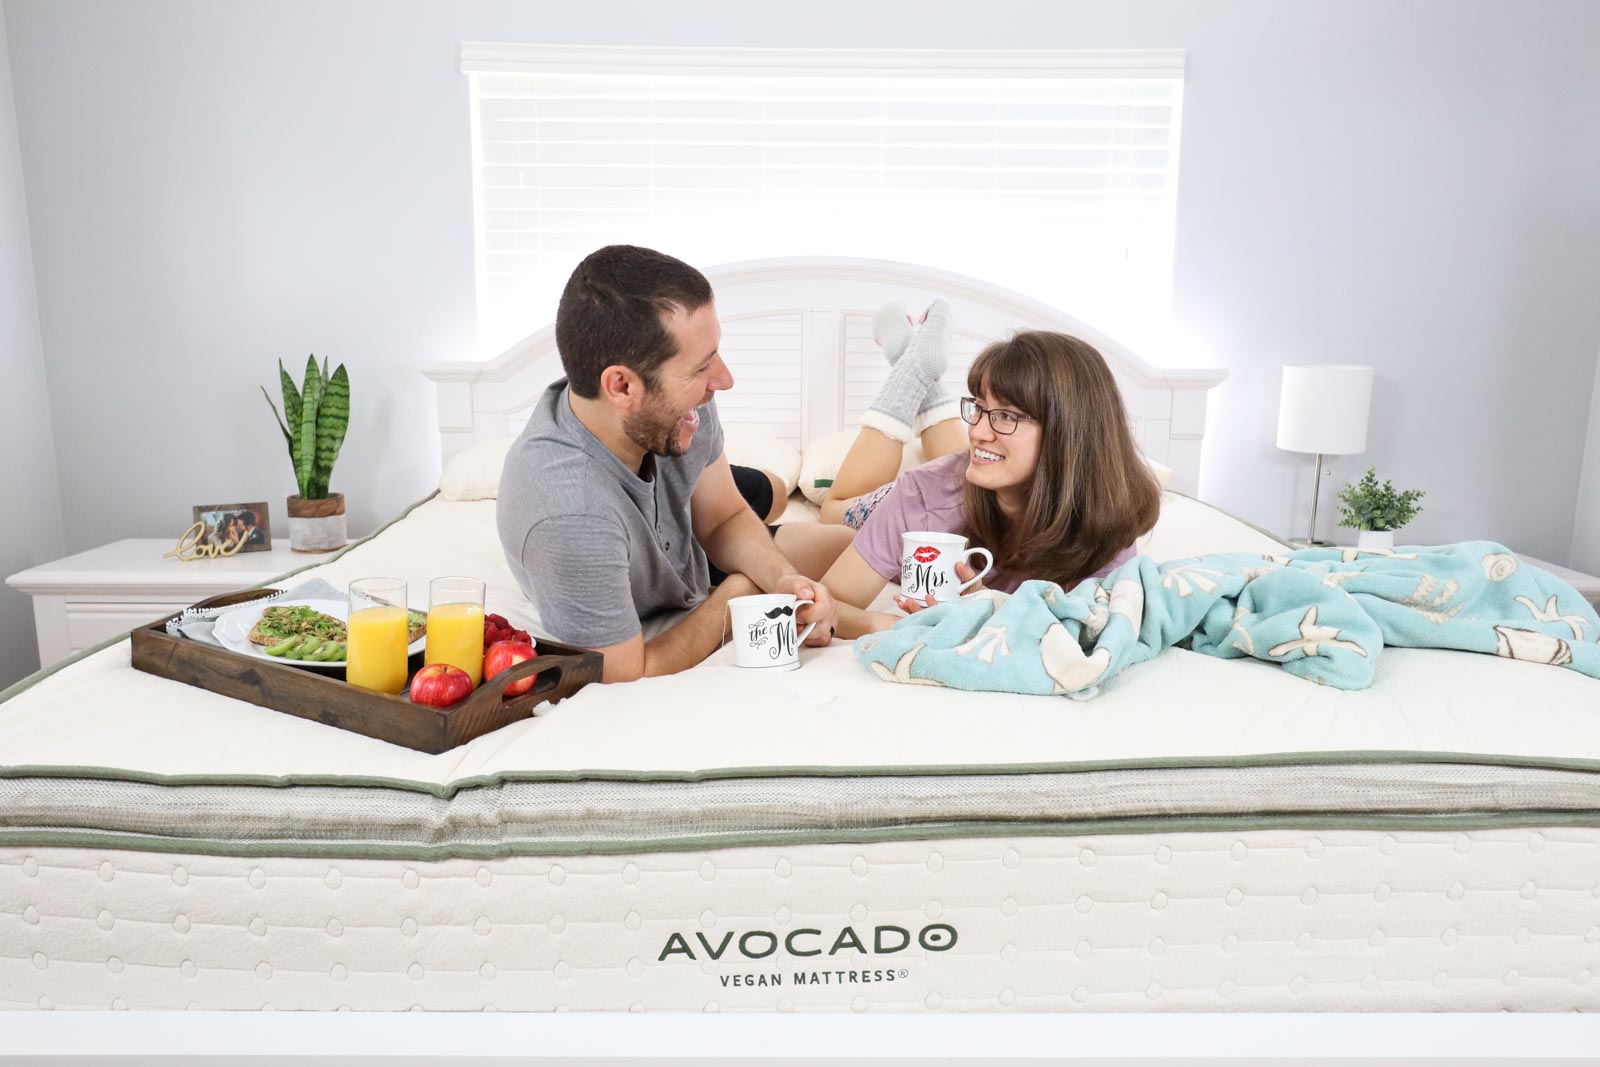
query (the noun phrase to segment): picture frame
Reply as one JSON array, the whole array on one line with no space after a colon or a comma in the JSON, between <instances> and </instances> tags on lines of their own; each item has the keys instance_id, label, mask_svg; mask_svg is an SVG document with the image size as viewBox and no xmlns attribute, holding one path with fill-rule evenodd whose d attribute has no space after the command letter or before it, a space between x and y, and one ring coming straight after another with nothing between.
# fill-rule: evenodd
<instances>
[{"instance_id":1,"label":"picture frame","mask_svg":"<svg viewBox=\"0 0 1600 1067\"><path fill-rule=\"evenodd\" d=\"M269 510L266 502L235 503L196 505L192 508L193 522L203 526L197 545L217 548L227 554L237 552L271 551L271 541ZM244 544L235 550L234 545L240 533L247 535Z\"/></svg>"}]
</instances>

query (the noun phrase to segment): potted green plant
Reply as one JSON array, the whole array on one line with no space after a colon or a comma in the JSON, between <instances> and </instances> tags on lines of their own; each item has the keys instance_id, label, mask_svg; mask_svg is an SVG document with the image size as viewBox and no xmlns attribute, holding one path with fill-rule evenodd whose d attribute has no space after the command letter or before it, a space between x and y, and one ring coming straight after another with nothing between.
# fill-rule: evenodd
<instances>
[{"instance_id":1,"label":"potted green plant","mask_svg":"<svg viewBox=\"0 0 1600 1067\"><path fill-rule=\"evenodd\" d=\"M343 547L347 542L346 514L343 493L329 493L329 479L346 433L349 413L349 382L345 367L341 364L329 375L325 358L320 369L314 355L308 358L303 385L298 388L279 361L284 410L281 415L263 386L263 392L277 419L289 451L299 493L287 499L291 549L302 552L327 552Z\"/></svg>"},{"instance_id":2,"label":"potted green plant","mask_svg":"<svg viewBox=\"0 0 1600 1067\"><path fill-rule=\"evenodd\" d=\"M1425 495L1424 491L1412 489L1396 491L1391 481L1386 480L1380 485L1376 477L1375 467L1369 467L1359 482L1354 484L1347 483L1338 493L1341 517L1338 525L1359 530L1358 548L1393 548L1393 532L1411 522L1421 510L1417 502Z\"/></svg>"}]
</instances>

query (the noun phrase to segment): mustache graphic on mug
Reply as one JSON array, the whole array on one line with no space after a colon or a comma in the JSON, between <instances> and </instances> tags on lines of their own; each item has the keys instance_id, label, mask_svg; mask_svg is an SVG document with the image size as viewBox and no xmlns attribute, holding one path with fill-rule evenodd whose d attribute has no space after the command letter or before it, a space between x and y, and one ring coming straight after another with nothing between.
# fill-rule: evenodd
<instances>
[{"instance_id":1,"label":"mustache graphic on mug","mask_svg":"<svg viewBox=\"0 0 1600 1067\"><path fill-rule=\"evenodd\" d=\"M812 599L801 599L792 594L760 594L734 598L728 602L736 666L746 668L785 671L799 667L799 647L817 626L815 621L800 630L798 623L798 608L814 604Z\"/></svg>"}]
</instances>

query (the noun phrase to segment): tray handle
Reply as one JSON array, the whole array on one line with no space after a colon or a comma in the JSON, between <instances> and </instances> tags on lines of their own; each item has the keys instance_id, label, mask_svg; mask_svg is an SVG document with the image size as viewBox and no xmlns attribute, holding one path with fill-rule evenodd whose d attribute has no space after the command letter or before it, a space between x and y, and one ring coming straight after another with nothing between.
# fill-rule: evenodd
<instances>
[{"instance_id":1,"label":"tray handle","mask_svg":"<svg viewBox=\"0 0 1600 1067\"><path fill-rule=\"evenodd\" d=\"M580 687L563 685L565 669L575 657L553 654L537 656L507 669L483 685L479 692L480 699L486 702L504 701L504 688L513 683L535 675L548 674L549 678L540 678L528 692L510 698L509 703L546 697L552 702L569 696Z\"/></svg>"}]
</instances>

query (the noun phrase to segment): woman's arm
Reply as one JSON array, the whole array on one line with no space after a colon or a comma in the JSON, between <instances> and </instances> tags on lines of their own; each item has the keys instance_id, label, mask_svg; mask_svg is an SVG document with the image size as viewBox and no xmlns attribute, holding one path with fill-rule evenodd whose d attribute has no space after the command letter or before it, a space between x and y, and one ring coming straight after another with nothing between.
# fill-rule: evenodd
<instances>
[{"instance_id":1,"label":"woman's arm","mask_svg":"<svg viewBox=\"0 0 1600 1067\"><path fill-rule=\"evenodd\" d=\"M888 581L867 564L855 547L851 545L845 549L823 578L823 583L832 593L838 606L837 637L847 640L888 628L898 621L898 616L864 610L882 590Z\"/></svg>"}]
</instances>

